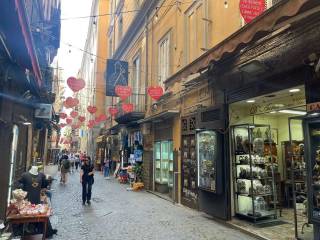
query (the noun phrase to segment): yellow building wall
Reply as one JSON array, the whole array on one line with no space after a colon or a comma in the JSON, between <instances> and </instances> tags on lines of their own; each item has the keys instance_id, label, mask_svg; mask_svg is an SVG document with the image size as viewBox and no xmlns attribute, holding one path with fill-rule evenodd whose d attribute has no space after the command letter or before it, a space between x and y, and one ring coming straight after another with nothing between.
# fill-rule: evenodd
<instances>
[{"instance_id":1,"label":"yellow building wall","mask_svg":"<svg viewBox=\"0 0 320 240\"><path fill-rule=\"evenodd\" d=\"M109 15L99 17L97 22L98 26L98 32L97 51L96 55L100 57L97 58L97 65L96 70L97 68L96 79L96 97L97 115L104 114L106 113L105 89L106 85L105 84L104 73L106 69L106 61L103 59L107 59L108 50L107 41L107 34L110 17ZM100 0L98 8L99 15L105 14L105 13L109 12L110 0Z\"/></svg>"}]
</instances>

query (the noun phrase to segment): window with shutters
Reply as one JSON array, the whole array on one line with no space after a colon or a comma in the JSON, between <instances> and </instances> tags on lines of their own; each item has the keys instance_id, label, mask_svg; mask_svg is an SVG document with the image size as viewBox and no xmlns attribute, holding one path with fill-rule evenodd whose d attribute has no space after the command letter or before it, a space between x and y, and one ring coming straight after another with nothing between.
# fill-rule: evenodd
<instances>
[{"instance_id":1,"label":"window with shutters","mask_svg":"<svg viewBox=\"0 0 320 240\"><path fill-rule=\"evenodd\" d=\"M159 60L158 75L159 83L158 81L159 86L164 86L164 81L169 77L170 61L170 33L167 33L161 40L159 43Z\"/></svg>"},{"instance_id":2,"label":"window with shutters","mask_svg":"<svg viewBox=\"0 0 320 240\"><path fill-rule=\"evenodd\" d=\"M203 0L199 0L194 3L185 13L185 37L186 41L185 50L186 54L185 55L186 64L190 63L202 54L205 49L207 49L208 39L207 41L208 35L207 31L208 18L208 14L205 6L207 1Z\"/></svg>"}]
</instances>

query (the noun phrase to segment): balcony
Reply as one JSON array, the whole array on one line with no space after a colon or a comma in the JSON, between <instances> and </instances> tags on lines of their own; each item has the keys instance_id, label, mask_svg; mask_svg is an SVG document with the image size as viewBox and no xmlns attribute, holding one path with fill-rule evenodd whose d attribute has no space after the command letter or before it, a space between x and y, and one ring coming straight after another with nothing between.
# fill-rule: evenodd
<instances>
[{"instance_id":1,"label":"balcony","mask_svg":"<svg viewBox=\"0 0 320 240\"><path fill-rule=\"evenodd\" d=\"M145 98L146 98L145 94L132 94L128 99L123 102L126 103L131 103L135 106L133 106L133 111L131 112L125 112L122 108L122 102L118 102L116 106L117 107L119 111L115 120L118 124L123 124L134 123L144 118L146 109Z\"/></svg>"}]
</instances>

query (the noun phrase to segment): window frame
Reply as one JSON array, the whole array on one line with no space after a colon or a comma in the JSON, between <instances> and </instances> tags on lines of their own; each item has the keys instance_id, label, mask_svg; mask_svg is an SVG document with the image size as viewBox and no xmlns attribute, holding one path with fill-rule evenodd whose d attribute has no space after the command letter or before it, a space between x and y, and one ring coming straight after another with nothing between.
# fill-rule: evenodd
<instances>
[{"instance_id":1,"label":"window frame","mask_svg":"<svg viewBox=\"0 0 320 240\"><path fill-rule=\"evenodd\" d=\"M164 82L170 77L171 71L171 67L170 69L171 63L171 28L169 31L165 33L163 37L158 41L158 69L157 84L162 87L164 87ZM163 59L161 53L162 45L166 40L167 42L167 51L166 55L167 61L167 71L166 75L163 80L162 73L162 65L161 63Z\"/></svg>"}]
</instances>

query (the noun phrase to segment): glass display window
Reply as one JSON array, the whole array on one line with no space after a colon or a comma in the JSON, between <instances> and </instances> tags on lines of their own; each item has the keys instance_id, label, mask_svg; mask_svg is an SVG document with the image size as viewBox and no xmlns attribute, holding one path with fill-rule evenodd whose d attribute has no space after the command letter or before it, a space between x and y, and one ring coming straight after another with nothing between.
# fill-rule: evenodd
<instances>
[{"instance_id":1,"label":"glass display window","mask_svg":"<svg viewBox=\"0 0 320 240\"><path fill-rule=\"evenodd\" d=\"M155 142L155 182L161 184L167 184L172 187L173 179L173 145L172 141L167 140L169 141L163 141Z\"/></svg>"},{"instance_id":2,"label":"glass display window","mask_svg":"<svg viewBox=\"0 0 320 240\"><path fill-rule=\"evenodd\" d=\"M198 187L209 191L216 192L216 178L217 144L217 133L214 131L202 131L197 134L197 153L198 159Z\"/></svg>"}]
</instances>

